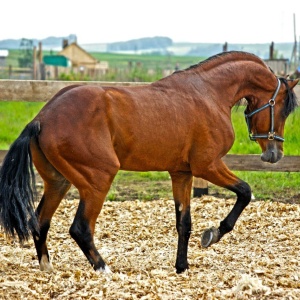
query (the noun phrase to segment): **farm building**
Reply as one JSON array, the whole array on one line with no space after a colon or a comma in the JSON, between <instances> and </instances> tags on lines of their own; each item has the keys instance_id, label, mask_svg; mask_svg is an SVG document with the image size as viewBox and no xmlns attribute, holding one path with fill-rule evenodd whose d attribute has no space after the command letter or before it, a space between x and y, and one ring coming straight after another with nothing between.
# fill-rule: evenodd
<instances>
[{"instance_id":1,"label":"farm building","mask_svg":"<svg viewBox=\"0 0 300 300\"><path fill-rule=\"evenodd\" d=\"M87 75L93 78L97 76L105 74L108 70L108 62L104 61L100 62L82 48L75 42L71 43L70 45L64 40L63 48L57 55L53 56L47 56L43 59L47 69L48 77L53 77L57 78L59 73L63 73L67 74L71 72L76 73L83 75Z\"/></svg>"}]
</instances>

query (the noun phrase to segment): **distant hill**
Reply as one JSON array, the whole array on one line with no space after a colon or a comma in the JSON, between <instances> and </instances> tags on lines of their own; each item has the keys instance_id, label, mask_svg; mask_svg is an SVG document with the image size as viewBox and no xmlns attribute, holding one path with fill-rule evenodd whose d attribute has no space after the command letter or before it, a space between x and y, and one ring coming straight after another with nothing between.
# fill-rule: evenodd
<instances>
[{"instance_id":1,"label":"distant hill","mask_svg":"<svg viewBox=\"0 0 300 300\"><path fill-rule=\"evenodd\" d=\"M76 35L72 34L66 37L48 37L44 39L40 40L36 39L32 39L33 44L34 46L38 46L39 42L42 42L43 49L50 50L57 50L57 49L61 50L63 42L64 39L68 39L69 43L76 41L77 39ZM0 43L0 49L19 49L21 44L22 39L7 39L5 40L1 40Z\"/></svg>"},{"instance_id":2,"label":"distant hill","mask_svg":"<svg viewBox=\"0 0 300 300\"><path fill-rule=\"evenodd\" d=\"M159 37L146 37L122 42L118 42L103 44L78 44L88 52L106 52L123 53L146 54L177 55L182 56L193 56L208 57L214 55L223 51L223 43L174 43L170 38L157 36ZM260 44L228 44L228 50L247 51L255 54L264 59L269 58L269 49L271 42L270 43ZM76 35L72 34L66 37L49 37L41 40L33 39L33 45L38 46L38 42L42 42L42 46L44 50L51 50L58 51L62 49L63 40L66 39L71 43L77 40ZM274 45L275 54L277 58L285 58L290 59L291 57L293 46L293 42L289 43L279 43ZM21 40L8 39L0 41L0 49L20 49Z\"/></svg>"},{"instance_id":3,"label":"distant hill","mask_svg":"<svg viewBox=\"0 0 300 300\"><path fill-rule=\"evenodd\" d=\"M185 49L185 55L190 56L204 56L208 57L214 55L223 51L223 44L219 43L207 43L191 44L183 43L185 44L179 43L174 43L170 51L177 52L181 49ZM263 44L228 44L227 50L230 51L234 50L237 51L244 51L252 53L264 59L268 59L270 51L270 44L265 43ZM290 59L292 54L293 47L294 43L274 43L274 53L276 58L281 58Z\"/></svg>"},{"instance_id":4,"label":"distant hill","mask_svg":"<svg viewBox=\"0 0 300 300\"><path fill-rule=\"evenodd\" d=\"M154 37L152 38L145 38L127 41L128 42L119 42L108 44L85 44L81 45L86 51L93 52L108 52L134 54L155 54L168 55L191 56L209 57L223 51L223 43L174 43L170 38L164 37ZM270 46L271 42L270 43L258 44L228 44L227 50L229 51L233 50L250 52L255 54L263 59L268 59L269 57ZM294 43L274 43L274 52L277 58L283 58L290 59Z\"/></svg>"},{"instance_id":5,"label":"distant hill","mask_svg":"<svg viewBox=\"0 0 300 300\"><path fill-rule=\"evenodd\" d=\"M139 51L143 50L146 51L150 49L153 49L153 51L159 50L160 51L165 52L168 47L172 46L173 43L171 39L167 37L144 37L146 38L135 39L124 42L117 42L111 43L107 45L107 52L129 51Z\"/></svg>"}]
</instances>

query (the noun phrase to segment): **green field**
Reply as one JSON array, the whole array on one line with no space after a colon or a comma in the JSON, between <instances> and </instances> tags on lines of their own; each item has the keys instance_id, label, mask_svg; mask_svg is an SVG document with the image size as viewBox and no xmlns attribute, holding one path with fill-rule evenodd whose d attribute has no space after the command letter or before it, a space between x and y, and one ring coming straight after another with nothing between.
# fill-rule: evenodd
<instances>
[{"instance_id":1,"label":"green field","mask_svg":"<svg viewBox=\"0 0 300 300\"><path fill-rule=\"evenodd\" d=\"M140 63L149 69L152 68L154 69L158 67L165 68L169 68L173 69L177 62L181 69L187 68L191 65L196 64L205 59L206 57L179 56L171 55L152 55L145 54L141 55L131 54L120 54L110 53L94 52L89 53L98 60L101 61L108 61L110 68L127 68L129 63ZM7 59L6 66L10 65L13 67L18 67L18 59L21 54L20 50L15 49L9 51L9 55ZM50 52L51 51L43 51L43 55L50 55ZM54 50L51 53L53 55L57 54Z\"/></svg>"},{"instance_id":2,"label":"green field","mask_svg":"<svg viewBox=\"0 0 300 300\"><path fill-rule=\"evenodd\" d=\"M205 59L205 57L178 56L170 55L145 55L125 54L103 53L90 53L100 61L108 61L110 67L115 68L127 68L129 62L133 63L140 63L148 69L154 69L158 68L175 70L174 69L177 62L180 68L184 69L194 64L196 64Z\"/></svg>"}]
</instances>

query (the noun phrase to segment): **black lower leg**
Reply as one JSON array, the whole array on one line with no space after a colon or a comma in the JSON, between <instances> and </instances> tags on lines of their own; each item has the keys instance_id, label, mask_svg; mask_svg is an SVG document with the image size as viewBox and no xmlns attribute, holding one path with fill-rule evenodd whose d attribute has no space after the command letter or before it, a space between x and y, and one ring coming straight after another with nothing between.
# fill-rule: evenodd
<instances>
[{"instance_id":1,"label":"black lower leg","mask_svg":"<svg viewBox=\"0 0 300 300\"><path fill-rule=\"evenodd\" d=\"M202 236L201 243L202 247L206 248L213 244L218 242L224 235L232 230L237 220L246 206L248 205L251 200L251 190L249 185L246 182L240 181L235 186L226 187L237 194L237 200L233 208L228 215L224 220L220 222L220 225L218 229L213 227L205 230Z\"/></svg>"},{"instance_id":2,"label":"black lower leg","mask_svg":"<svg viewBox=\"0 0 300 300\"><path fill-rule=\"evenodd\" d=\"M46 246L46 242L48 231L50 227L50 221L48 220L44 220L43 224L40 225L40 232L38 233L34 231L31 233L33 233L33 237L37 253L39 262L40 262L43 255L46 255L49 262L49 254Z\"/></svg>"},{"instance_id":3,"label":"black lower leg","mask_svg":"<svg viewBox=\"0 0 300 300\"><path fill-rule=\"evenodd\" d=\"M176 270L177 273L181 273L188 269L187 255L188 249L188 242L190 237L191 229L191 222L190 207L187 207L185 211L183 212L182 213L180 204L176 203L175 205L176 213L176 227L178 234L178 240L177 257L175 266Z\"/></svg>"},{"instance_id":4,"label":"black lower leg","mask_svg":"<svg viewBox=\"0 0 300 300\"><path fill-rule=\"evenodd\" d=\"M46 244L47 235L50 227L50 220L44 219L39 225L39 229L38 233L32 226L32 233L38 257L39 262L41 261L42 255L46 255L49 262L49 256ZM44 194L36 210L36 214L37 218L38 219L45 201L45 197Z\"/></svg>"},{"instance_id":5,"label":"black lower leg","mask_svg":"<svg viewBox=\"0 0 300 300\"><path fill-rule=\"evenodd\" d=\"M93 237L89 223L87 219L83 216L84 208L84 203L80 201L79 207L77 212L73 223L70 229L70 233L72 237L76 242L84 253L88 260L95 270L105 269L105 263L96 249L94 244Z\"/></svg>"},{"instance_id":6,"label":"black lower leg","mask_svg":"<svg viewBox=\"0 0 300 300\"><path fill-rule=\"evenodd\" d=\"M229 232L233 229L236 222L242 212L249 203L251 200L251 189L249 185L245 182L244 181L240 181L237 185L230 187L227 188L237 194L237 200L233 208L228 215L224 220L220 222L219 232L220 236L219 238L222 238L222 236Z\"/></svg>"}]
</instances>

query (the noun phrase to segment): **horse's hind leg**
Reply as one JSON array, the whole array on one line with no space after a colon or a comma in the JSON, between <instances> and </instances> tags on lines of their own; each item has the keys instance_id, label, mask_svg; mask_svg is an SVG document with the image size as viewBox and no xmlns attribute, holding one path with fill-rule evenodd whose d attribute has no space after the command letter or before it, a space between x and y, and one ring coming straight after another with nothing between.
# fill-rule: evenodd
<instances>
[{"instance_id":1,"label":"horse's hind leg","mask_svg":"<svg viewBox=\"0 0 300 300\"><path fill-rule=\"evenodd\" d=\"M80 203L73 223L70 229L70 233L83 252L94 269L94 270L109 273L110 271L94 245L94 235L96 220L102 208L105 199L118 168L117 168L112 172L106 172L91 168L89 171L89 177L87 174L82 178L80 183L77 187L80 194Z\"/></svg>"},{"instance_id":2,"label":"horse's hind leg","mask_svg":"<svg viewBox=\"0 0 300 300\"><path fill-rule=\"evenodd\" d=\"M100 124L97 133L95 129L86 131L86 129L80 127L82 131L80 134L76 131L73 137L69 134L59 132L54 135L51 128L47 132L47 127L43 129L43 135L40 136L39 140L41 148L53 166L72 184L78 189L80 197L80 203L73 222L69 230L70 234L84 253L88 260L95 270L104 271L109 270L96 248L94 244L94 235L96 220L101 210L106 196L110 188L112 182L120 167L120 163L111 142L111 136L105 123L101 128ZM86 132L85 138L79 136ZM52 135L52 139L47 138Z\"/></svg>"},{"instance_id":3,"label":"horse's hind leg","mask_svg":"<svg viewBox=\"0 0 300 300\"><path fill-rule=\"evenodd\" d=\"M176 221L176 227L178 234L178 240L177 255L175 267L177 273L181 273L188 269L188 263L187 259L188 245L191 229L190 199L191 195L192 179L192 173L179 172L177 173L170 173L172 180L172 186L174 199L175 203Z\"/></svg>"},{"instance_id":4,"label":"horse's hind leg","mask_svg":"<svg viewBox=\"0 0 300 300\"><path fill-rule=\"evenodd\" d=\"M59 180L54 180L44 181L44 193L36 211L38 218L39 222L40 230L39 234L33 232L33 237L37 253L40 266L40 270L45 271L52 271L52 267L47 247L46 242L48 231L50 227L50 223L53 215L60 203L62 199L71 186L63 177Z\"/></svg>"},{"instance_id":5,"label":"horse's hind leg","mask_svg":"<svg viewBox=\"0 0 300 300\"><path fill-rule=\"evenodd\" d=\"M33 237L36 249L41 271L52 271L52 267L46 243L47 235L48 231L50 227L50 223L53 215L60 203L63 198L69 189L71 185L49 162L40 150L38 146L32 143L31 148L33 157L36 168L44 181L44 193L36 211L37 217L39 222L40 232L33 232Z\"/></svg>"}]
</instances>

